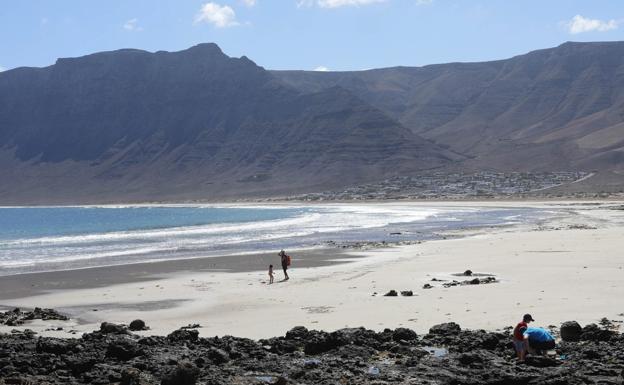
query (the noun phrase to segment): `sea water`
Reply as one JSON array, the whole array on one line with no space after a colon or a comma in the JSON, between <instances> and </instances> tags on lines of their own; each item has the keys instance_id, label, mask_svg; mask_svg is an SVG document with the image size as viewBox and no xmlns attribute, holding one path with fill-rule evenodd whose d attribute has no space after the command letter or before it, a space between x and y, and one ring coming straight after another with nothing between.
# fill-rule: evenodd
<instances>
[{"instance_id":1,"label":"sea water","mask_svg":"<svg viewBox=\"0 0 624 385\"><path fill-rule=\"evenodd\" d=\"M435 207L410 204L345 204L341 205L263 206L113 206L91 207L12 207L0 208L0 276L32 272L62 270L190 258L245 254L292 249L323 247L332 242L345 243L362 241L389 242L431 239L444 230L481 226L493 226L518 223L544 216L543 212L532 209L510 208L485 208Z\"/></svg>"}]
</instances>

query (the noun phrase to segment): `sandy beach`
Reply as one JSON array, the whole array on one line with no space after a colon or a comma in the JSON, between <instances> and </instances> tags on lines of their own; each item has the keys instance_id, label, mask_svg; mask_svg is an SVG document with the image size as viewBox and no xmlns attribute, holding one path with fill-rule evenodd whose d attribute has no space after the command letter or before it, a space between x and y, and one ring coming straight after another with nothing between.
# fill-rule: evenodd
<instances>
[{"instance_id":1,"label":"sandy beach","mask_svg":"<svg viewBox=\"0 0 624 385\"><path fill-rule=\"evenodd\" d=\"M325 330L362 326L377 330L402 326L422 332L437 323L454 321L467 328L497 330L514 324L523 313L532 313L539 326L558 325L565 320L576 320L582 324L596 322L603 317L624 321L624 260L621 254L624 247L624 211L612 209L618 202L601 205L582 203L499 202L487 204L473 202L460 204L474 207L497 205L565 208L550 222L513 227L486 228L449 234L448 239L380 249L336 253L321 249L304 256L294 253L289 282L281 282L283 276L276 256L264 255L248 266L242 258L235 269L218 259L194 260L6 277L0 278L2 307L39 307L54 308L70 315L71 321L37 321L21 326L49 335L70 336L69 331L83 332L97 329L102 321L126 323L138 318L144 320L151 329L142 334L166 334L187 324L201 324L200 336L226 335L259 338L281 335L296 325ZM467 278L455 274L468 270L497 277L497 283L443 287L444 283ZM271 260L276 267L276 284L268 285L265 267ZM414 296L385 297L389 290L413 290ZM5 325L0 331L14 329ZM424 290L425 283L434 287ZM47 331L60 326L63 330Z\"/></svg>"}]
</instances>

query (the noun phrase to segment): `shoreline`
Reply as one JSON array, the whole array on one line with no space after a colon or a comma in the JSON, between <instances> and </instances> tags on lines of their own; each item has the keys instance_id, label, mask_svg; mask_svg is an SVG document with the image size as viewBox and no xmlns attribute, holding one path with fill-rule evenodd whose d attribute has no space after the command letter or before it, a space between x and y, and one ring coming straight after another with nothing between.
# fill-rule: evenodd
<instances>
[{"instance_id":1,"label":"shoreline","mask_svg":"<svg viewBox=\"0 0 624 385\"><path fill-rule=\"evenodd\" d=\"M140 333L147 335L163 335L187 324L200 323L200 335L235 335L243 337L262 338L278 335L297 325L326 330L363 326L375 330L387 328L408 327L420 332L432 325L453 320L467 327L498 330L514 322L519 315L530 311L542 327L569 318L584 323L596 322L604 316L617 320L623 318L624 271L618 253L624 245L624 212L581 204L565 210L545 224L458 231L460 238L427 241L419 244L371 250L346 250L326 260L327 265L301 265L296 258L293 262L290 281L266 286L266 271L244 270L225 273L209 266L198 267L198 258L185 267L181 261L168 261L158 273L133 274L121 270L133 265L117 267L118 273L97 271L104 278L118 278L125 273L127 278L93 287L81 287L79 281L95 284L95 275L79 277L85 270L65 271L67 281L76 285L49 292L40 288L24 287L25 296L5 295L0 302L4 306L49 307L72 314L74 321L22 325L47 335L67 337L69 328L83 332L96 329L101 321L127 323L137 318L145 320L152 330ZM491 273L498 279L497 283L444 288L439 280L451 280L467 269L480 273ZM413 297L383 297L388 290L413 290ZM65 331L53 332L45 330L55 326L63 326ZM281 278L281 272L276 265L276 282ZM314 261L318 254L300 260ZM427 283L434 285L430 290L421 288ZM535 207L531 202L520 206ZM0 332L11 328L0 327Z\"/></svg>"}]
</instances>

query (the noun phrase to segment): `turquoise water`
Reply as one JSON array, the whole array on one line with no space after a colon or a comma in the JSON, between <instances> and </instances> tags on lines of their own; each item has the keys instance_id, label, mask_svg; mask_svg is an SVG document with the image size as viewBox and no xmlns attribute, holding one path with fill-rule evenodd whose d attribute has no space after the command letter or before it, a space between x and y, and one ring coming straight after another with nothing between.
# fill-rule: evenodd
<instances>
[{"instance_id":1,"label":"turquoise water","mask_svg":"<svg viewBox=\"0 0 624 385\"><path fill-rule=\"evenodd\" d=\"M290 208L265 210L238 208L200 207L153 207L58 207L36 208L0 208L0 240L41 237L76 235L84 234L171 228L178 227L225 223L240 223L271 220L294 217L306 212L306 208Z\"/></svg>"},{"instance_id":2,"label":"turquoise water","mask_svg":"<svg viewBox=\"0 0 624 385\"><path fill-rule=\"evenodd\" d=\"M345 243L361 241L406 241L435 238L440 231L469 227L510 224L533 220L545 214L539 211L523 209L486 209L420 206L411 204L394 204L382 205L350 204L346 205L330 205L234 207L203 206L77 207L52 207L0 208L0 276L32 272L61 270L157 261L274 251L285 249L322 247L331 242Z\"/></svg>"}]
</instances>

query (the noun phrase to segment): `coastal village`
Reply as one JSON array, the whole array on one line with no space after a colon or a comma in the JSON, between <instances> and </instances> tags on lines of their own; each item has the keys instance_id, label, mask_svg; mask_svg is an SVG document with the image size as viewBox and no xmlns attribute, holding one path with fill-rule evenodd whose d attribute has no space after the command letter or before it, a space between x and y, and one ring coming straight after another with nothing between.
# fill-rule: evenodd
<instances>
[{"instance_id":1,"label":"coastal village","mask_svg":"<svg viewBox=\"0 0 624 385\"><path fill-rule=\"evenodd\" d=\"M443 199L458 199L475 198L484 199L500 197L549 196L548 190L555 187L576 182L591 176L591 173L578 171L556 172L491 172L485 171L473 173L458 173L437 172L415 176L402 176L386 179L380 182L359 185L339 191L330 191L297 195L285 198L285 200L304 201L380 200Z\"/></svg>"}]
</instances>

